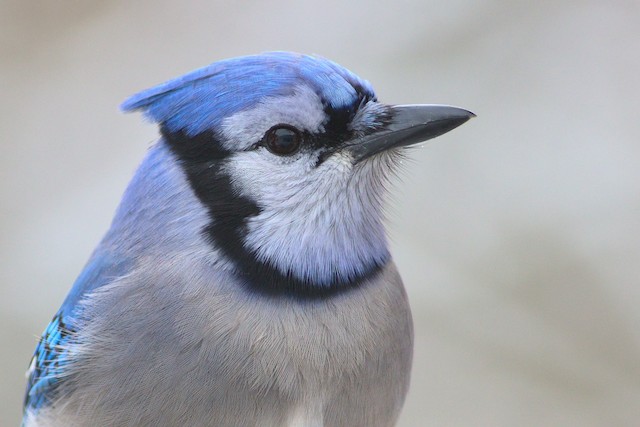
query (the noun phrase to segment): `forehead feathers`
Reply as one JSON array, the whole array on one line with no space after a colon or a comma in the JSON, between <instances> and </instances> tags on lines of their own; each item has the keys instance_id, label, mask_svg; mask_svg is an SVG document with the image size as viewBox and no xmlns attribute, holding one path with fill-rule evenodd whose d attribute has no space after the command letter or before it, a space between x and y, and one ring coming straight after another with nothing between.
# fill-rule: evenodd
<instances>
[{"instance_id":1,"label":"forehead feathers","mask_svg":"<svg viewBox=\"0 0 640 427\"><path fill-rule=\"evenodd\" d=\"M267 98L293 95L296 89L306 85L319 96L325 108L330 111L354 113L361 101L375 98L374 92L369 83L334 62L319 57L283 52L272 52L263 54L223 60L134 95L125 101L120 108L124 111L144 110L146 116L155 122L161 123L171 131L182 131L192 136L218 127L226 117L253 107Z\"/></svg>"}]
</instances>

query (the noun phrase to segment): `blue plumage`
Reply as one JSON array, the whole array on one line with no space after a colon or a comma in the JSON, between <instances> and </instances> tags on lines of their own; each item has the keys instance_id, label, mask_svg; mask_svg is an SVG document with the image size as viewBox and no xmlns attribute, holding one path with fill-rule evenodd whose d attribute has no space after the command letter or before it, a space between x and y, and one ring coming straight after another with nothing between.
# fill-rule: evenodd
<instances>
[{"instance_id":1,"label":"blue plumage","mask_svg":"<svg viewBox=\"0 0 640 427\"><path fill-rule=\"evenodd\" d=\"M166 151L159 147L150 151L130 183L116 212L112 226L76 280L60 308L44 332L35 351L30 367L24 404L25 412L48 405L56 395L58 386L62 378L66 376L69 361L68 348L76 340L77 324L83 320L83 300L94 291L129 273L134 267L139 254L145 251L163 251L167 242L162 239L165 226L147 219L148 212L161 212L170 217L182 218L184 223L188 224L196 213L175 208L183 205L179 199L186 196L179 186L179 182L166 180L177 172ZM194 238L188 233L182 233L181 237L185 242ZM145 236L137 238L130 238L134 235Z\"/></svg>"},{"instance_id":2,"label":"blue plumage","mask_svg":"<svg viewBox=\"0 0 640 427\"><path fill-rule=\"evenodd\" d=\"M375 98L373 89L369 83L333 62L323 58L286 52L271 52L258 55L230 59L218 62L134 95L124 102L121 107L123 111L144 110L147 117L155 122L162 123L171 131L183 130L191 136L211 129L219 125L224 118L255 105L267 97L288 95L300 84L310 85L332 109L350 108L364 93L367 98Z\"/></svg>"},{"instance_id":3,"label":"blue plumage","mask_svg":"<svg viewBox=\"0 0 640 427\"><path fill-rule=\"evenodd\" d=\"M412 346L412 328L406 294L389 253L382 215L386 178L394 170L401 148L443 134L474 116L470 112L453 107L426 105L391 106L378 102L369 83L327 59L293 53L273 52L221 61L132 96L121 105L124 111L142 110L148 118L160 124L161 139L151 147L126 190L109 229L40 340L29 371L23 423L24 427L189 425L225 427L248 426L315 425L382 427L394 424L408 386Z\"/></svg>"},{"instance_id":4,"label":"blue plumage","mask_svg":"<svg viewBox=\"0 0 640 427\"><path fill-rule=\"evenodd\" d=\"M24 404L26 410L36 408L46 405L55 394L57 384L61 378L65 376L65 369L69 361L67 352L69 343L74 338L75 322L81 314L78 309L82 298L90 292L102 286L123 274L126 270L127 262L119 262L103 252L97 252L88 263L76 281L61 307L47 327L37 346L31 364Z\"/></svg>"},{"instance_id":5,"label":"blue plumage","mask_svg":"<svg viewBox=\"0 0 640 427\"><path fill-rule=\"evenodd\" d=\"M34 354L30 370L28 388L24 403L26 408L38 408L47 402L47 395L55 386L62 373L67 360L63 350L62 350L70 338L71 334L65 323L65 316L60 311L52 320L46 329L37 346Z\"/></svg>"}]
</instances>

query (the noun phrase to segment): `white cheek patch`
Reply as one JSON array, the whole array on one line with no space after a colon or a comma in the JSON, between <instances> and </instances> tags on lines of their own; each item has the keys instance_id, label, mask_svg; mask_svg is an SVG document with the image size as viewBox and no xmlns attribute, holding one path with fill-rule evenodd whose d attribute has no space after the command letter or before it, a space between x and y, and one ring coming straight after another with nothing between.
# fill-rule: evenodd
<instances>
[{"instance_id":1,"label":"white cheek patch","mask_svg":"<svg viewBox=\"0 0 640 427\"><path fill-rule=\"evenodd\" d=\"M280 205L283 198L289 198L294 196L296 190L308 180L316 162L317 156L302 151L292 156L277 156L263 149L235 153L234 155L230 156L222 168L231 178L234 190L256 202L263 208Z\"/></svg>"},{"instance_id":2,"label":"white cheek patch","mask_svg":"<svg viewBox=\"0 0 640 427\"><path fill-rule=\"evenodd\" d=\"M384 192L384 175L390 172L386 164L375 160L360 165L356 172L351 159L347 154L336 153L317 168L311 159L304 159L274 167L273 163L256 152L245 152L234 156L226 168L236 189L258 203L262 210L261 214L248 220L244 244L263 261L271 263L283 273L291 272L300 278L306 278L325 285L336 279L347 279L361 274L374 263L383 263L388 255L386 238L382 222L382 196Z\"/></svg>"},{"instance_id":3,"label":"white cheek patch","mask_svg":"<svg viewBox=\"0 0 640 427\"><path fill-rule=\"evenodd\" d=\"M221 125L222 143L225 148L231 151L237 151L246 150L259 141L268 129L278 124L288 124L301 130L313 133L319 133L323 131L323 124L327 118L320 98L313 90L306 86L299 86L294 89L293 95L287 96L265 98L254 108L237 113L223 120Z\"/></svg>"}]
</instances>

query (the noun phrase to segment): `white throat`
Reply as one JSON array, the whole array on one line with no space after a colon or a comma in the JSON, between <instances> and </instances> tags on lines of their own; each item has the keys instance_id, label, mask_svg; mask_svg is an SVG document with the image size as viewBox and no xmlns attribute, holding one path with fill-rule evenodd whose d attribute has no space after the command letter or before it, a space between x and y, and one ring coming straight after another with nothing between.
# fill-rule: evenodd
<instances>
[{"instance_id":1,"label":"white throat","mask_svg":"<svg viewBox=\"0 0 640 427\"><path fill-rule=\"evenodd\" d=\"M256 201L262 210L261 214L248 220L245 246L257 255L260 261L268 262L284 274L291 273L301 279L308 279L320 284L327 284L333 281L349 280L362 275L375 266L383 265L389 258L382 214L384 174L388 172L388 163L379 157L355 166L359 169L354 172L351 159L340 155L334 155L311 173L302 173L292 176L287 168L254 168L229 168L237 190ZM270 186L268 182L284 182L288 182L288 186ZM243 174L234 174L233 169L242 170Z\"/></svg>"}]
</instances>

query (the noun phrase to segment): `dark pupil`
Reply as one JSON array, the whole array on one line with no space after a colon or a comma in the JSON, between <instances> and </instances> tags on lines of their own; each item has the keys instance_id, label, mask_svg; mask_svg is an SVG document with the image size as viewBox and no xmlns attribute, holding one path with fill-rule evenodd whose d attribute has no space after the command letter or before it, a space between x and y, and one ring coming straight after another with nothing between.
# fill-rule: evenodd
<instances>
[{"instance_id":1,"label":"dark pupil","mask_svg":"<svg viewBox=\"0 0 640 427\"><path fill-rule=\"evenodd\" d=\"M287 128L278 128L271 130L268 140L268 148L273 152L277 154L290 154L297 150L299 143L299 135L294 131Z\"/></svg>"}]
</instances>

